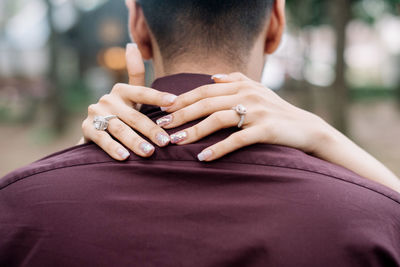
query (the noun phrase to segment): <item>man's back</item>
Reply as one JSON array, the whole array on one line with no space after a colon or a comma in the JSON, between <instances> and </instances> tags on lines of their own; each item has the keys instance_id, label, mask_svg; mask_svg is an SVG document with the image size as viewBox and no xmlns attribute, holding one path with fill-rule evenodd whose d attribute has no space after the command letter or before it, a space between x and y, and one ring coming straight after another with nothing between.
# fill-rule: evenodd
<instances>
[{"instance_id":1,"label":"man's back","mask_svg":"<svg viewBox=\"0 0 400 267\"><path fill-rule=\"evenodd\" d=\"M207 164L198 162L195 157L202 149L232 133L235 129L227 129L194 144L168 147L157 151L150 160L131 156L127 162L115 162L93 144L73 148L50 156L10 175L0 181L0 266L206 266L400 266L400 199L396 193L341 168L322 161L290 148L268 145L255 145L236 152L216 162ZM179 94L209 82L209 76L188 74L166 77L155 82L154 88ZM145 107L144 111L154 120L163 114L155 107Z\"/></svg>"}]
</instances>

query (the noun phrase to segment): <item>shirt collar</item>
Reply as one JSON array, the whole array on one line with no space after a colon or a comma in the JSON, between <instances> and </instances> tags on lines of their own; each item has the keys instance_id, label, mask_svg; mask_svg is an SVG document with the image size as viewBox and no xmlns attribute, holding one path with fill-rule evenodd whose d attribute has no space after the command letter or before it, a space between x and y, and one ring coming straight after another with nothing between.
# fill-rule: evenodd
<instances>
[{"instance_id":1,"label":"shirt collar","mask_svg":"<svg viewBox=\"0 0 400 267\"><path fill-rule=\"evenodd\" d=\"M205 74L183 73L160 77L154 81L151 87L159 91L166 92L177 95L180 95L201 86L214 83L210 75ZM141 112L147 115L152 118L161 117L159 116L164 115L167 113L162 113L159 107L148 105L142 105Z\"/></svg>"},{"instance_id":2,"label":"shirt collar","mask_svg":"<svg viewBox=\"0 0 400 267\"><path fill-rule=\"evenodd\" d=\"M214 83L210 75L203 74L183 73L162 77L155 80L152 85L152 88L156 89L160 91L166 92L177 95L183 94L196 88L203 85L210 84Z\"/></svg>"}]
</instances>

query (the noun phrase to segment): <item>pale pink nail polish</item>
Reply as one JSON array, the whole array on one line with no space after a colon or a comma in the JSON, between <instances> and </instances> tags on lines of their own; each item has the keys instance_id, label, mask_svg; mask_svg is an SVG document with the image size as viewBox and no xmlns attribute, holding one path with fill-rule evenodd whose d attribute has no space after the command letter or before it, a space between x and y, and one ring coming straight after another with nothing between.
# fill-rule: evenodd
<instances>
[{"instance_id":1,"label":"pale pink nail polish","mask_svg":"<svg viewBox=\"0 0 400 267\"><path fill-rule=\"evenodd\" d=\"M144 142L140 145L140 149L146 154L150 154L153 150L154 152L155 147L150 144L146 142Z\"/></svg>"},{"instance_id":2,"label":"pale pink nail polish","mask_svg":"<svg viewBox=\"0 0 400 267\"><path fill-rule=\"evenodd\" d=\"M170 136L171 142L171 143L175 144L183 141L188 137L188 135L186 131L181 131L183 132L180 132L173 134Z\"/></svg>"},{"instance_id":3,"label":"pale pink nail polish","mask_svg":"<svg viewBox=\"0 0 400 267\"><path fill-rule=\"evenodd\" d=\"M160 107L161 111L167 111L169 108L170 107Z\"/></svg>"},{"instance_id":4,"label":"pale pink nail polish","mask_svg":"<svg viewBox=\"0 0 400 267\"><path fill-rule=\"evenodd\" d=\"M170 94L163 97L164 104L165 102L168 106L168 104L173 104L175 101L177 97L178 96Z\"/></svg>"},{"instance_id":5,"label":"pale pink nail polish","mask_svg":"<svg viewBox=\"0 0 400 267\"><path fill-rule=\"evenodd\" d=\"M162 127L167 125L171 123L173 119L172 115L168 115L166 116L165 116L161 118L156 121L157 125L161 126Z\"/></svg>"},{"instance_id":6,"label":"pale pink nail polish","mask_svg":"<svg viewBox=\"0 0 400 267\"><path fill-rule=\"evenodd\" d=\"M117 150L117 154L123 159L127 159L130 155L130 154L126 149L122 148L118 148Z\"/></svg>"},{"instance_id":7,"label":"pale pink nail polish","mask_svg":"<svg viewBox=\"0 0 400 267\"><path fill-rule=\"evenodd\" d=\"M138 47L136 43L128 43L126 47L127 49L131 49L136 48Z\"/></svg>"},{"instance_id":8,"label":"pale pink nail polish","mask_svg":"<svg viewBox=\"0 0 400 267\"><path fill-rule=\"evenodd\" d=\"M211 157L213 154L214 153L210 150L206 150L197 155L199 161L204 161Z\"/></svg>"},{"instance_id":9,"label":"pale pink nail polish","mask_svg":"<svg viewBox=\"0 0 400 267\"><path fill-rule=\"evenodd\" d=\"M229 75L223 74L216 74L211 77L213 79L223 79L227 77Z\"/></svg>"},{"instance_id":10,"label":"pale pink nail polish","mask_svg":"<svg viewBox=\"0 0 400 267\"><path fill-rule=\"evenodd\" d=\"M160 146L163 146L167 145L170 141L170 137L162 133L158 133L156 136L157 141Z\"/></svg>"}]
</instances>

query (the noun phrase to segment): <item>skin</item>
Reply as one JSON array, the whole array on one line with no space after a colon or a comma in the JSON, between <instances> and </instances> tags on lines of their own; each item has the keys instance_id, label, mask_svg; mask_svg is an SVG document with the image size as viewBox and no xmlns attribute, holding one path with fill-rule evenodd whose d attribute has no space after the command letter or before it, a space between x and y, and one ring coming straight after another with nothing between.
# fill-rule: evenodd
<instances>
[{"instance_id":1,"label":"skin","mask_svg":"<svg viewBox=\"0 0 400 267\"><path fill-rule=\"evenodd\" d=\"M129 84L116 84L109 94L102 97L97 104L89 106L87 119L82 124L84 136L83 142L93 141L97 144L116 160L124 160L129 157L129 152L120 144L124 145L141 157L150 157L156 149L139 136L136 131L140 132L159 147L164 147L171 142L178 145L183 145L195 142L208 135L223 128L233 127L238 124L239 116L231 107L241 104L248 108L243 127L226 139L207 148L198 155L200 161L212 161L242 147L257 143L277 144L293 147L314 155L322 159L347 168L366 178L380 183L400 193L400 180L382 164L316 115L293 106L259 83L265 62L266 55L273 53L279 45L285 25L284 0L276 0L273 9L248 56L247 65L235 66L228 64L229 60L218 58L218 51L212 56L199 60L194 58L196 54L202 53L201 48L195 48L192 53L178 57L173 63L164 61L157 43L148 27L141 8L132 0L126 2L130 15L129 23L131 35L138 45L127 45L127 62L129 77ZM144 86L144 68L143 59L153 60L156 77L185 72L209 74L221 73L212 77L216 84L203 86L179 96L163 93ZM169 113L168 122L157 125L139 111L141 104L158 105ZM186 137L178 140L175 135L168 136L164 129L171 129L201 117L208 117L196 125L182 131ZM92 124L94 116L114 114L119 118L110 120L107 132L95 130ZM112 134L119 142L112 139Z\"/></svg>"}]
</instances>

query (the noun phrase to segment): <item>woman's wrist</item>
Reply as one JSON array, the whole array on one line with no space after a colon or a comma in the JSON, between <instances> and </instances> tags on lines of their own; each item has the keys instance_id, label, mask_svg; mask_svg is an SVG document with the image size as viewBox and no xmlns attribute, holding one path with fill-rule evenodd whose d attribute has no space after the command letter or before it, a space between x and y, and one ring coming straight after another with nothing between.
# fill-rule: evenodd
<instances>
[{"instance_id":1,"label":"woman's wrist","mask_svg":"<svg viewBox=\"0 0 400 267\"><path fill-rule=\"evenodd\" d=\"M312 117L311 121L312 127L309 128L313 130L312 131L309 137L309 143L307 151L308 152L319 157L327 154L326 152L330 150L331 147L335 146L338 142L338 137L337 130L335 129L324 120L318 116L310 113Z\"/></svg>"},{"instance_id":2,"label":"woman's wrist","mask_svg":"<svg viewBox=\"0 0 400 267\"><path fill-rule=\"evenodd\" d=\"M361 148L340 132L319 117L319 122L315 123L314 133L312 137L314 140L311 153L315 156L324 160L346 168L366 178L385 185L393 189L398 192L400 192L400 180L388 169L381 163Z\"/></svg>"}]
</instances>

